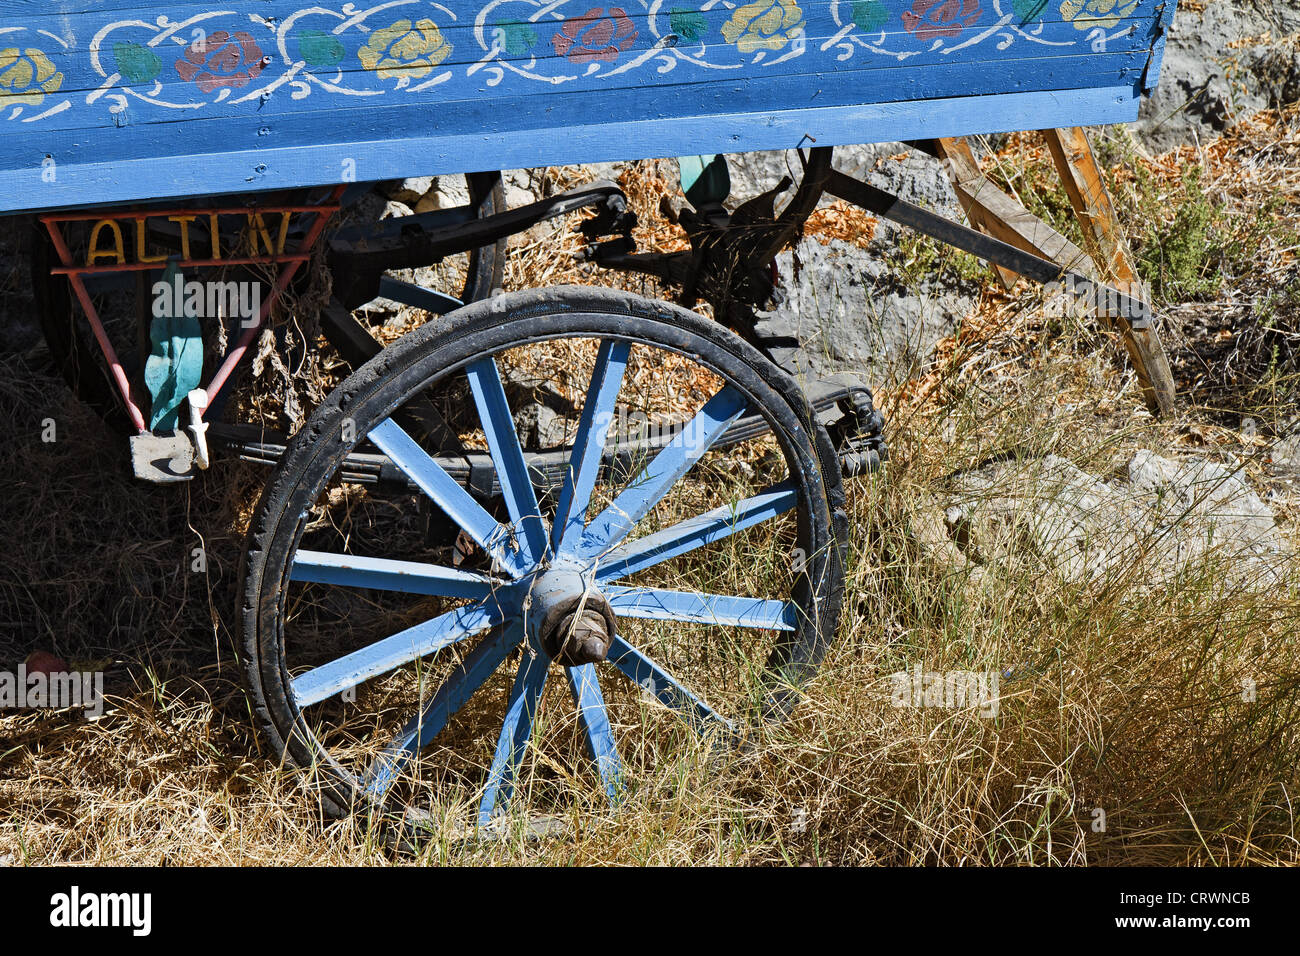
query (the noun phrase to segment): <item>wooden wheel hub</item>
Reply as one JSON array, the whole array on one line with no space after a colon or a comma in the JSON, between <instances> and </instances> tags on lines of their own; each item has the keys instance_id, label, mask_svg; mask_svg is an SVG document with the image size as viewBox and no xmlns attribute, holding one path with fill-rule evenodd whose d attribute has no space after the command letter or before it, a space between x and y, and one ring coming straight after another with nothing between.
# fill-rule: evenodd
<instances>
[{"instance_id":1,"label":"wooden wheel hub","mask_svg":"<svg viewBox=\"0 0 1300 956\"><path fill-rule=\"evenodd\" d=\"M529 592L529 600L525 617L530 634L549 656L566 667L605 661L616 630L614 614L606 598L593 586L589 586L577 570L549 568L535 576Z\"/></svg>"}]
</instances>

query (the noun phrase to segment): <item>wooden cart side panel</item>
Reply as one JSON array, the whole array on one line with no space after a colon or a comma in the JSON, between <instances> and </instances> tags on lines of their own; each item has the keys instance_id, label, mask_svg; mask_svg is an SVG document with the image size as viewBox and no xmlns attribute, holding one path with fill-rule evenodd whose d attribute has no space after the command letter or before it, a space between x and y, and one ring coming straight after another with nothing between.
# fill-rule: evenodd
<instances>
[{"instance_id":1,"label":"wooden cart side panel","mask_svg":"<svg viewBox=\"0 0 1300 956\"><path fill-rule=\"evenodd\" d=\"M142 5L136 0L54 0L55 14L33 0L0 0L0 166L12 186L0 200L0 210L57 207L493 168L706 152L789 147L815 140L824 145L1132 120L1162 40L1165 0L753 0L632 0L624 6L592 6L592 0L376 0L370 5L324 0L239 0L225 5L185 2Z\"/></svg>"}]
</instances>

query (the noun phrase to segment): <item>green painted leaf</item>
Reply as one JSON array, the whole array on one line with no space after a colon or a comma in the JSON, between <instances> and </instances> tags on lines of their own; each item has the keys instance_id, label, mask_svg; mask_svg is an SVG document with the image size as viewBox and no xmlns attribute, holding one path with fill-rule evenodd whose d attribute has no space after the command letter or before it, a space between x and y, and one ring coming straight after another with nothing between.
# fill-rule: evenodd
<instances>
[{"instance_id":1,"label":"green painted leaf","mask_svg":"<svg viewBox=\"0 0 1300 956\"><path fill-rule=\"evenodd\" d=\"M113 46L113 55L117 72L130 84L142 84L152 81L159 75L162 66L161 59L149 48L137 43L118 41Z\"/></svg>"},{"instance_id":2,"label":"green painted leaf","mask_svg":"<svg viewBox=\"0 0 1300 956\"><path fill-rule=\"evenodd\" d=\"M853 23L861 30L869 33L881 29L889 19L889 12L879 0L855 0L851 7Z\"/></svg>"},{"instance_id":3,"label":"green painted leaf","mask_svg":"<svg viewBox=\"0 0 1300 956\"><path fill-rule=\"evenodd\" d=\"M311 29L304 29L297 35L299 54L308 65L314 67L332 67L341 63L345 56L345 49L343 44L337 37L319 30Z\"/></svg>"},{"instance_id":4,"label":"green painted leaf","mask_svg":"<svg viewBox=\"0 0 1300 956\"><path fill-rule=\"evenodd\" d=\"M154 318L150 325L151 352L145 363L144 380L152 399L149 430L168 430L177 428L180 406L191 390L200 387L203 362L203 346L200 322L193 309L185 308L184 278L173 262L169 262L159 285L155 285Z\"/></svg>"},{"instance_id":5,"label":"green painted leaf","mask_svg":"<svg viewBox=\"0 0 1300 956\"><path fill-rule=\"evenodd\" d=\"M673 32L688 41L694 41L703 36L707 29L707 21L703 14L696 10L680 8L673 8L670 13L669 20L670 28Z\"/></svg>"},{"instance_id":6,"label":"green painted leaf","mask_svg":"<svg viewBox=\"0 0 1300 956\"><path fill-rule=\"evenodd\" d=\"M1048 0L1012 0L1012 8L1014 13L1019 19L1022 24L1034 19L1039 16L1047 5Z\"/></svg>"},{"instance_id":7,"label":"green painted leaf","mask_svg":"<svg viewBox=\"0 0 1300 956\"><path fill-rule=\"evenodd\" d=\"M495 25L496 34L494 38L495 42L501 44L507 54L517 56L525 54L535 46L539 38L537 32L530 24L516 21L503 21Z\"/></svg>"}]
</instances>

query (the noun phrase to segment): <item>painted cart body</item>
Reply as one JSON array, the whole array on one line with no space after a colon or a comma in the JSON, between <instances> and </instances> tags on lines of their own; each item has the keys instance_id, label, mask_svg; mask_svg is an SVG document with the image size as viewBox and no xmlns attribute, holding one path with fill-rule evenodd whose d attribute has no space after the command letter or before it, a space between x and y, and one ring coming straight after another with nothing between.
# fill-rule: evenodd
<instances>
[{"instance_id":1,"label":"painted cart body","mask_svg":"<svg viewBox=\"0 0 1300 956\"><path fill-rule=\"evenodd\" d=\"M233 0L223 3L182 0L0 0L0 168L5 181L0 211L42 210L484 170L665 156L917 139L1002 131L1133 121L1143 92L1154 87L1174 0L624 0L620 5L596 6L597 0Z\"/></svg>"}]
</instances>

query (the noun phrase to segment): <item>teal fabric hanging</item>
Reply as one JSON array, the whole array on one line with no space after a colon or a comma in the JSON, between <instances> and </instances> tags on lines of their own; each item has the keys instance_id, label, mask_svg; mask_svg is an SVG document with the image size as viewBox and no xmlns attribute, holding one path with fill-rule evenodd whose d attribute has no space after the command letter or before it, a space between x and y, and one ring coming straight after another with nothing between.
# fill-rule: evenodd
<instances>
[{"instance_id":1,"label":"teal fabric hanging","mask_svg":"<svg viewBox=\"0 0 1300 956\"><path fill-rule=\"evenodd\" d=\"M186 302L184 277L174 260L168 263L160 283L154 286L154 317L150 325L151 352L145 364L144 380L152 399L149 427L152 431L173 429L177 427L180 406L191 389L199 387L203 365L203 347L198 304Z\"/></svg>"}]
</instances>

